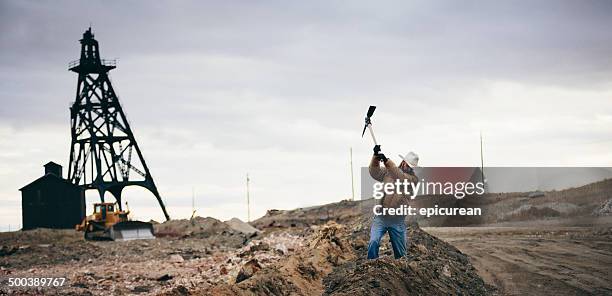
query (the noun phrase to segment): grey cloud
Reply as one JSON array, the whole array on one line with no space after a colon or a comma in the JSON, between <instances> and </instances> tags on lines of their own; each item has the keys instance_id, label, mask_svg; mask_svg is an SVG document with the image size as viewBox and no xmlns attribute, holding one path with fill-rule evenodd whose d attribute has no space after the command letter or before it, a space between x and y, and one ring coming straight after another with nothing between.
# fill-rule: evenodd
<instances>
[{"instance_id":1,"label":"grey cloud","mask_svg":"<svg viewBox=\"0 0 612 296\"><path fill-rule=\"evenodd\" d=\"M332 183L345 181L347 148L354 146L356 163L368 162L370 139L359 137L364 111L369 104L379 104L375 125L387 151L421 148L423 162L438 163L457 157L455 164L468 164L478 157L469 154L479 129L484 129L490 149L500 153L490 158L532 161L534 157L511 154L528 146L541 153L571 141L591 144L603 152L610 129L601 121L588 121L595 116L612 116L612 106L609 101L612 70L612 4L608 1L444 1L344 2L316 1L224 2L72 1L1 1L0 6L0 132L8 128L7 137L24 143L14 144L0 138L0 155L10 155L10 150L35 145L38 130L59 139L52 153L36 152L36 159L3 157L3 165L24 168L19 177L39 176L39 163L50 157L65 160L68 154L69 104L74 99L77 75L67 71L67 63L79 56L78 40L91 21L104 58L119 58L118 68L110 74L146 158L162 190L176 197L178 205L186 205L189 195L174 188L207 182L231 189L242 182L244 171L250 169L258 177L264 200L274 207L292 196L306 203L337 198L347 189ZM219 193L219 198L235 202L242 199L242 192ZM13 181L2 183L9 197L21 183ZM300 175L277 174L276 166ZM35 169L22 163L26 161L37 161ZM310 191L291 193L290 188L303 188ZM303 180L322 187L301 186ZM557 153L570 154L566 145ZM219 156L228 162L223 166L218 163ZM273 186L278 177L285 185ZM575 128L568 121L583 122ZM581 145L577 150L591 151ZM32 137L19 133L26 130ZM43 128L52 125L53 132Z\"/></svg>"}]
</instances>

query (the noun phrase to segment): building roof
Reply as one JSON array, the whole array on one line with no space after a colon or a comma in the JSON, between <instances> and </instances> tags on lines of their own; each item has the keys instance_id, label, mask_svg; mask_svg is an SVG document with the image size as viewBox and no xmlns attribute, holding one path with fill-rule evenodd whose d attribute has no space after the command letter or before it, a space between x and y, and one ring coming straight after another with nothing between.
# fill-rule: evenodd
<instances>
[{"instance_id":1,"label":"building roof","mask_svg":"<svg viewBox=\"0 0 612 296\"><path fill-rule=\"evenodd\" d=\"M27 188L35 185L46 179L49 179L58 181L63 182L70 185L75 187L79 187L80 186L75 185L67 180L55 175L56 174L47 174L43 176L42 176L28 184L18 190L22 191Z\"/></svg>"},{"instance_id":2,"label":"building roof","mask_svg":"<svg viewBox=\"0 0 612 296\"><path fill-rule=\"evenodd\" d=\"M61 165L56 163L52 161L50 161L44 165L42 166L46 167L50 165L55 166L60 166L61 168Z\"/></svg>"}]
</instances>

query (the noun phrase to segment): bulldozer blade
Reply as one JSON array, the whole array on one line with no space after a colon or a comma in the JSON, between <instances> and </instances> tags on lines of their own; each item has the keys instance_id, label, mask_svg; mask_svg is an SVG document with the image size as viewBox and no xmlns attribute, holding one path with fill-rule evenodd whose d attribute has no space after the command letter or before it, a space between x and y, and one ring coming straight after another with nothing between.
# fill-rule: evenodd
<instances>
[{"instance_id":1,"label":"bulldozer blade","mask_svg":"<svg viewBox=\"0 0 612 296\"><path fill-rule=\"evenodd\" d=\"M114 225L110 228L110 236L112 240L119 241L127 240L148 239L155 239L154 234L153 225L150 223L139 221L123 221L125 222L120 222Z\"/></svg>"}]
</instances>

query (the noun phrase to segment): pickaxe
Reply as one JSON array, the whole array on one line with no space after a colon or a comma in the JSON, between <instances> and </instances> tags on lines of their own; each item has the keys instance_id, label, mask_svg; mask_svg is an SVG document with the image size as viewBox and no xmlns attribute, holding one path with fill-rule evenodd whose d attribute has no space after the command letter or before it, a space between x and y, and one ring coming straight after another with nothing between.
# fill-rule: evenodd
<instances>
[{"instance_id":1,"label":"pickaxe","mask_svg":"<svg viewBox=\"0 0 612 296\"><path fill-rule=\"evenodd\" d=\"M366 128L370 130L369 131L371 135L375 145L378 145L372 127L371 120L370 120L376 108L376 106L370 106L367 113L366 118L366 122L362 132L362 138L364 134L366 129Z\"/></svg>"}]
</instances>

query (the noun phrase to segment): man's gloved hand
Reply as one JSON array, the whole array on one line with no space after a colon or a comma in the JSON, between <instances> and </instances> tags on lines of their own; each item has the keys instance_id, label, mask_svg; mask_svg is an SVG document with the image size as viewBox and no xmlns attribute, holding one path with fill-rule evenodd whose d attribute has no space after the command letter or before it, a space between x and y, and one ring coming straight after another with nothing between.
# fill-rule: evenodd
<instances>
[{"instance_id":1,"label":"man's gloved hand","mask_svg":"<svg viewBox=\"0 0 612 296\"><path fill-rule=\"evenodd\" d=\"M373 149L374 153L374 155L379 155L381 150L381 149L380 145L375 145Z\"/></svg>"},{"instance_id":2,"label":"man's gloved hand","mask_svg":"<svg viewBox=\"0 0 612 296\"><path fill-rule=\"evenodd\" d=\"M378 160L384 163L386 163L387 159L388 160L384 154L380 153L379 152L376 156Z\"/></svg>"},{"instance_id":3,"label":"man's gloved hand","mask_svg":"<svg viewBox=\"0 0 612 296\"><path fill-rule=\"evenodd\" d=\"M368 117L366 117L365 120L365 124L366 126L371 124L371 119Z\"/></svg>"}]
</instances>

